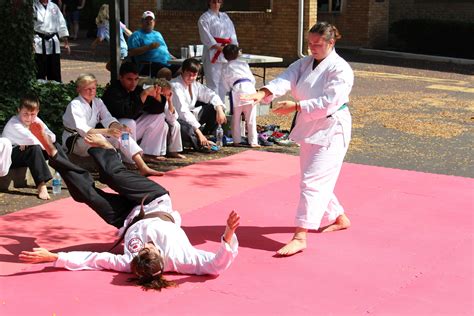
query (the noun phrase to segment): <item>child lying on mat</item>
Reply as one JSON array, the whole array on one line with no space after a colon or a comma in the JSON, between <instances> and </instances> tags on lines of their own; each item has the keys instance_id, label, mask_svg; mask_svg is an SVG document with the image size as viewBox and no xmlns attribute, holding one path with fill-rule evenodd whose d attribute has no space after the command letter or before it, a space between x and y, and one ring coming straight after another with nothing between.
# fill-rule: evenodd
<instances>
[{"instance_id":1,"label":"child lying on mat","mask_svg":"<svg viewBox=\"0 0 474 316\"><path fill-rule=\"evenodd\" d=\"M118 255L107 252L98 253L83 251L53 253L43 248L33 248L33 251L22 251L19 260L29 263L54 262L56 267L72 270L99 270L104 269L133 273L137 276L133 280L145 289L161 290L176 284L163 278L163 273L169 271L187 274L205 274L218 275L230 266L238 252L238 243L235 231L239 224L240 217L234 210L229 214L219 250L215 254L194 248L180 225L181 219L179 213L173 210L170 196L165 188L143 176L128 170L123 166L115 149L103 138L94 134L87 135L85 139L92 146L89 150L99 169L100 180L119 194L107 193L95 187L94 180L89 172L70 162L59 145L55 147L40 124L32 124L31 131L42 143L50 157L50 163L62 176L74 200L85 203L108 223L120 229L121 234L124 238L124 254Z\"/></svg>"}]
</instances>

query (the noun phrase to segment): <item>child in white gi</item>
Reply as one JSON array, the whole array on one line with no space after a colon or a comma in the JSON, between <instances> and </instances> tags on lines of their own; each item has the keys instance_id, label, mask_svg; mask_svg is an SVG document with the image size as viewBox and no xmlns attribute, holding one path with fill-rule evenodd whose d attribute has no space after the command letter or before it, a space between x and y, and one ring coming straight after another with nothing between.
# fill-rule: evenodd
<instances>
[{"instance_id":1,"label":"child in white gi","mask_svg":"<svg viewBox=\"0 0 474 316\"><path fill-rule=\"evenodd\" d=\"M246 125L248 140L249 147L260 147L258 143L258 138L256 126L256 103L251 100L241 100L241 96L243 95L256 93L255 86L255 79L248 65L245 61L238 60L240 53L240 48L235 45L231 44L225 46L223 50L224 57L229 62L224 65L222 73L222 80L226 92L230 90L230 99L232 119L231 127L233 140L235 146L239 146L241 142L241 114L244 113Z\"/></svg>"},{"instance_id":2,"label":"child in white gi","mask_svg":"<svg viewBox=\"0 0 474 316\"><path fill-rule=\"evenodd\" d=\"M18 111L18 115L12 117L5 126L3 133L3 137L7 138L11 143L13 147L11 153L11 168L28 167L31 173L37 187L38 197L44 200L50 199L47 189L46 184L52 177L43 152L44 148L36 137L30 131L30 125L34 122L42 125L48 135L54 143L56 139L55 133L51 132L42 120L37 116L40 110L39 99L33 96L26 96L21 99Z\"/></svg>"}]
</instances>

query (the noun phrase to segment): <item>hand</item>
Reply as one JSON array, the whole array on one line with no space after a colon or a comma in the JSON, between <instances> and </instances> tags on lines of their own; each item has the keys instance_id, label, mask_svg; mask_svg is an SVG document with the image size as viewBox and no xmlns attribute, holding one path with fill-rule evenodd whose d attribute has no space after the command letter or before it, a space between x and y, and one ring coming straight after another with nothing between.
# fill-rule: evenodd
<instances>
[{"instance_id":1,"label":"hand","mask_svg":"<svg viewBox=\"0 0 474 316\"><path fill-rule=\"evenodd\" d=\"M202 133L198 128L196 131L196 134L198 138L200 145L205 147L209 147L209 141Z\"/></svg>"},{"instance_id":2,"label":"hand","mask_svg":"<svg viewBox=\"0 0 474 316\"><path fill-rule=\"evenodd\" d=\"M107 129L106 128L105 135L112 137L119 138L120 138L122 133L122 129L120 128L115 127L111 127Z\"/></svg>"},{"instance_id":3,"label":"hand","mask_svg":"<svg viewBox=\"0 0 474 316\"><path fill-rule=\"evenodd\" d=\"M58 258L58 254L54 253L51 252L44 248L33 248L33 251L22 251L19 255L19 259L24 262L31 263L52 262L56 261Z\"/></svg>"},{"instance_id":4,"label":"hand","mask_svg":"<svg viewBox=\"0 0 474 316\"><path fill-rule=\"evenodd\" d=\"M148 45L149 50L155 49L159 47L159 43L158 42L154 42Z\"/></svg>"},{"instance_id":5,"label":"hand","mask_svg":"<svg viewBox=\"0 0 474 316\"><path fill-rule=\"evenodd\" d=\"M240 99L244 101L254 101L254 103L258 103L259 102L267 96L267 92L266 92L267 90L269 95L271 93L266 89L262 89L253 94L250 94L242 95Z\"/></svg>"},{"instance_id":6,"label":"hand","mask_svg":"<svg viewBox=\"0 0 474 316\"><path fill-rule=\"evenodd\" d=\"M232 210L228 217L227 221L227 225L223 236L225 242L229 244L235 231L240 224L240 216L233 210Z\"/></svg>"},{"instance_id":7,"label":"hand","mask_svg":"<svg viewBox=\"0 0 474 316\"><path fill-rule=\"evenodd\" d=\"M131 128L126 125L122 125L120 129L122 132L126 132L131 133Z\"/></svg>"},{"instance_id":8,"label":"hand","mask_svg":"<svg viewBox=\"0 0 474 316\"><path fill-rule=\"evenodd\" d=\"M296 111L296 102L292 101L280 101L282 102L278 102L275 108L273 108L272 112L273 112L280 115L284 115L292 113Z\"/></svg>"},{"instance_id":9,"label":"hand","mask_svg":"<svg viewBox=\"0 0 474 316\"><path fill-rule=\"evenodd\" d=\"M72 54L71 53L71 51L69 43L65 43L64 48L65 48L68 55Z\"/></svg>"},{"instance_id":10,"label":"hand","mask_svg":"<svg viewBox=\"0 0 474 316\"><path fill-rule=\"evenodd\" d=\"M221 125L225 124L227 122L227 118L223 110L222 106L218 106L217 108L216 115L216 122Z\"/></svg>"}]
</instances>

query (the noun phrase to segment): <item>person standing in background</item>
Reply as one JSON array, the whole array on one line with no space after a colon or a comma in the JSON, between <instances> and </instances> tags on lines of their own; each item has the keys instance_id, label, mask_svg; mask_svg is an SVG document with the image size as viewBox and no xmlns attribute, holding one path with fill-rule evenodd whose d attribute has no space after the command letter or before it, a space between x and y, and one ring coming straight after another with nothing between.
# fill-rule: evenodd
<instances>
[{"instance_id":1,"label":"person standing in background","mask_svg":"<svg viewBox=\"0 0 474 316\"><path fill-rule=\"evenodd\" d=\"M226 44L231 44L238 45L237 36L233 23L227 14L219 11L223 4L223 0L208 0L209 10L202 14L198 21L198 28L201 41L204 46L202 59L206 81L206 85L218 95L223 101L225 97L225 90L221 78L223 65L227 62L221 52Z\"/></svg>"},{"instance_id":2,"label":"person standing in background","mask_svg":"<svg viewBox=\"0 0 474 316\"><path fill-rule=\"evenodd\" d=\"M71 39L75 40L77 39L80 26L79 27L80 15L80 11L84 8L86 0L64 0L63 13L66 17L72 36Z\"/></svg>"},{"instance_id":3,"label":"person standing in background","mask_svg":"<svg viewBox=\"0 0 474 316\"><path fill-rule=\"evenodd\" d=\"M61 83L60 48L59 38L64 39L65 47L69 55L70 51L68 40L69 34L65 20L58 6L48 0L34 0L33 7L34 29L35 34L33 39L35 52L35 60L37 68L37 79L53 80Z\"/></svg>"}]
</instances>

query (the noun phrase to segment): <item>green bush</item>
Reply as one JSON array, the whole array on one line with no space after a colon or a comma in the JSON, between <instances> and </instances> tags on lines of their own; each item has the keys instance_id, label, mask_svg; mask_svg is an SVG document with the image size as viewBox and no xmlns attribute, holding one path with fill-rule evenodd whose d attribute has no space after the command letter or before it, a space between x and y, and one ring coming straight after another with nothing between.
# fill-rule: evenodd
<instances>
[{"instance_id":1,"label":"green bush","mask_svg":"<svg viewBox=\"0 0 474 316\"><path fill-rule=\"evenodd\" d=\"M44 83L36 82L32 82L30 87L24 93L31 93L39 97L40 103L40 109L39 116L56 135L58 141L60 141L63 129L62 118L64 112L67 106L77 95L75 83L71 81L70 83L61 83L63 84L48 82ZM10 118L17 113L17 109L21 98L0 94L0 126L3 127ZM104 89L104 87L97 86L97 91L98 97L102 96Z\"/></svg>"},{"instance_id":2,"label":"green bush","mask_svg":"<svg viewBox=\"0 0 474 316\"><path fill-rule=\"evenodd\" d=\"M474 29L474 23L470 22L429 20L425 19L414 19L410 20L406 19L395 22L390 27L390 31L393 40L392 45L409 52L424 54L429 54L465 58L474 58L474 43L473 39Z\"/></svg>"}]
</instances>

